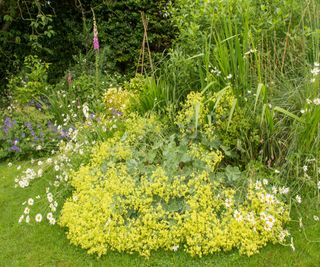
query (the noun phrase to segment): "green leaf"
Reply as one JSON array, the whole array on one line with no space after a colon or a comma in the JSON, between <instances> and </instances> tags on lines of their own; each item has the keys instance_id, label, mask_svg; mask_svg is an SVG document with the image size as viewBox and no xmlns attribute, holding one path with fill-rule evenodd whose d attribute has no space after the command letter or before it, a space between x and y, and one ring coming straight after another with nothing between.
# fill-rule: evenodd
<instances>
[{"instance_id":1,"label":"green leaf","mask_svg":"<svg viewBox=\"0 0 320 267\"><path fill-rule=\"evenodd\" d=\"M286 115L289 117L290 117L302 123L305 123L305 121L296 115L280 107L276 106L274 109L274 111L277 111Z\"/></svg>"},{"instance_id":2,"label":"green leaf","mask_svg":"<svg viewBox=\"0 0 320 267\"><path fill-rule=\"evenodd\" d=\"M227 126L227 131L228 129L232 119L232 117L234 113L237 102L237 99L235 98L232 103L232 105L229 115Z\"/></svg>"},{"instance_id":3,"label":"green leaf","mask_svg":"<svg viewBox=\"0 0 320 267\"><path fill-rule=\"evenodd\" d=\"M264 84L260 83L259 83L256 94L255 102L254 107L254 112L255 112L259 97L261 93L262 89L266 88L265 87Z\"/></svg>"},{"instance_id":4,"label":"green leaf","mask_svg":"<svg viewBox=\"0 0 320 267\"><path fill-rule=\"evenodd\" d=\"M3 20L7 22L12 22L13 20L13 18L9 15L4 15Z\"/></svg>"}]
</instances>

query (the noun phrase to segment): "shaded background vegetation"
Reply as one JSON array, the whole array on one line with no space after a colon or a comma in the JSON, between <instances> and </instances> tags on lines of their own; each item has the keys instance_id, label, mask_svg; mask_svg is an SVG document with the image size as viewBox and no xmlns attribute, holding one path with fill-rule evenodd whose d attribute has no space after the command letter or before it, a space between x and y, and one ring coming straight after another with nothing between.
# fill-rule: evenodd
<instances>
[{"instance_id":1,"label":"shaded background vegetation","mask_svg":"<svg viewBox=\"0 0 320 267\"><path fill-rule=\"evenodd\" d=\"M6 85L10 76L18 73L22 68L24 59L28 54L36 55L46 62L50 63L48 74L48 81L52 83L56 82L64 75L66 70L75 64L85 60L88 67L95 60L92 51L92 8L95 12L103 55L101 66L103 71L116 72L132 75L138 63L139 53L143 37L143 25L141 19L141 12L145 13L148 20L148 36L151 50L154 54L161 53L169 48L175 35L175 29L169 20L168 15L165 11L168 1L161 0L153 1L138 0L130 1L114 1L110 0L100 1L77 0L55 1L1 0L0 5L0 65L1 97L7 96Z\"/></svg>"}]
</instances>

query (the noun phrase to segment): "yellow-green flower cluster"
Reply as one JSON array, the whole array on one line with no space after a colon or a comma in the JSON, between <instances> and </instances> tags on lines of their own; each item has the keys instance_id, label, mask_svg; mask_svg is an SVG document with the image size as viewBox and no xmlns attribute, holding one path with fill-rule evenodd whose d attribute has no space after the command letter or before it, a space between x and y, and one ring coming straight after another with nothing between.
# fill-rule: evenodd
<instances>
[{"instance_id":1,"label":"yellow-green flower cluster","mask_svg":"<svg viewBox=\"0 0 320 267\"><path fill-rule=\"evenodd\" d=\"M181 112L180 111L176 118L176 123L179 127L182 134L194 134L199 128L205 124L207 113L208 115L208 110L204 102L204 98L201 93L197 92L190 92L187 97L186 102L183 104Z\"/></svg>"},{"instance_id":2,"label":"yellow-green flower cluster","mask_svg":"<svg viewBox=\"0 0 320 267\"><path fill-rule=\"evenodd\" d=\"M214 103L213 122L213 129L217 134L222 141L224 145L229 146L236 146L238 141L241 134L245 135L252 143L258 142L257 131L258 130L252 129L251 125L248 119L238 105L235 104L236 98L233 93L232 88L228 87L221 92L215 94L209 102ZM235 108L232 113L233 105L235 105ZM228 120L231 114L231 121ZM211 130L208 126L206 130Z\"/></svg>"},{"instance_id":3,"label":"yellow-green flower cluster","mask_svg":"<svg viewBox=\"0 0 320 267\"><path fill-rule=\"evenodd\" d=\"M120 88L109 88L105 94L104 97L104 101L107 111L109 115L118 116L122 115L127 113L130 107L130 101L135 97L134 93Z\"/></svg>"},{"instance_id":4,"label":"yellow-green flower cluster","mask_svg":"<svg viewBox=\"0 0 320 267\"><path fill-rule=\"evenodd\" d=\"M138 73L134 77L130 79L130 82L126 82L123 87L124 87L124 89L131 92L138 93L142 91L145 85L145 79L143 75Z\"/></svg>"},{"instance_id":5,"label":"yellow-green flower cluster","mask_svg":"<svg viewBox=\"0 0 320 267\"><path fill-rule=\"evenodd\" d=\"M200 256L223 250L227 251L237 248L243 254L252 255L268 242L282 242L284 230L283 226L289 219L287 206L281 201L279 196L271 193L262 182L249 182L245 191L240 194L235 190L215 181L213 174L216 166L223 158L222 152L212 150L207 150L199 144L193 143L188 144L187 153L190 159L189 166L194 161L200 161L208 168L185 168L181 165L174 174L161 162L162 156L155 160L141 158L147 142L150 146L145 150L154 149L151 145L163 130L161 124L154 117L144 118L131 114L126 121L127 128L124 134L116 134L106 141L96 145L89 164L83 166L71 175L71 183L75 190L72 196L64 204L59 223L68 228L68 237L72 243L87 249L89 253L101 255L109 251L115 251L132 253L137 252L146 257L153 251L160 249L176 251L180 246L193 256ZM161 154L161 147L156 152Z\"/></svg>"},{"instance_id":6,"label":"yellow-green flower cluster","mask_svg":"<svg viewBox=\"0 0 320 267\"><path fill-rule=\"evenodd\" d=\"M144 256L149 256L151 251L162 248L168 250L178 245L184 246L187 252L194 256L200 256L223 250L227 251L237 247L241 253L249 255L257 253L260 248L270 241L275 243L280 241L279 237L283 229L283 225L288 219L288 212L286 206L278 200L268 203L260 199L260 194L268 193L262 189L259 193L249 186L247 198L243 201L233 205L226 205L228 199L231 203L237 201L231 193L220 184L211 182L206 172L198 174L194 173L189 181L184 177L169 177L161 167L157 168L149 177L140 177L139 181L129 174L125 163L120 163L109 167L105 174L92 166L82 167L73 177L73 184L76 190L73 196L65 203L60 220L60 224L69 228L68 237L73 243L87 249L89 253L105 254L109 250L113 250L129 252L138 252ZM174 202L181 203L176 206L171 207Z\"/></svg>"},{"instance_id":7,"label":"yellow-green flower cluster","mask_svg":"<svg viewBox=\"0 0 320 267\"><path fill-rule=\"evenodd\" d=\"M212 150L210 151L200 144L194 144L190 145L190 155L191 155L196 159L200 160L200 161L204 162L210 172L214 172L215 168L216 170L216 165L222 161L223 157L223 155L221 151L217 150L218 151Z\"/></svg>"},{"instance_id":8,"label":"yellow-green flower cluster","mask_svg":"<svg viewBox=\"0 0 320 267\"><path fill-rule=\"evenodd\" d=\"M175 121L179 128L181 134L184 135L190 136L194 135L199 136L199 134L210 140L220 139L225 146L236 146L242 134L247 136L251 143L255 143L259 142L257 130L253 130L249 121L245 116L243 111L237 106L235 97L231 87L228 87L214 94L211 98L207 99L199 92L190 92Z\"/></svg>"}]
</instances>

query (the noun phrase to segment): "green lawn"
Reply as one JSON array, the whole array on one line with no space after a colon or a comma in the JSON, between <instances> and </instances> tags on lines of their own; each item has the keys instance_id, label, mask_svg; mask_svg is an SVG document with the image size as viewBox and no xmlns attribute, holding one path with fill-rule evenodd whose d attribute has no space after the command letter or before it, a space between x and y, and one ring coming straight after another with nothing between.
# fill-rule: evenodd
<instances>
[{"instance_id":1,"label":"green lawn","mask_svg":"<svg viewBox=\"0 0 320 267\"><path fill-rule=\"evenodd\" d=\"M299 229L297 222L291 222L290 227L294 240L296 250L294 253L291 248L278 245L269 245L262 250L260 254L250 257L239 255L237 251L230 253L223 253L201 258L192 258L184 252L169 253L165 252L156 252L147 260L137 255L132 255L116 253L109 253L99 259L94 256L87 255L84 250L69 244L63 229L56 225L52 227L46 223L26 225L27 224L18 225L18 219L24 209L21 203L29 197L42 193L46 184L45 179L37 179L28 189L14 188L14 179L18 172L14 167L8 168L7 164L1 163L0 169L0 266L16 266L20 267L27 266L118 266L198 266L269 266L320 266L320 222L313 221L313 215L319 215L319 203L317 198L306 200L304 198L300 209L304 214L305 233L308 238ZM293 209L293 218L296 213ZM316 241L318 242L309 242L308 240ZM22 166L28 163L21 163Z\"/></svg>"}]
</instances>

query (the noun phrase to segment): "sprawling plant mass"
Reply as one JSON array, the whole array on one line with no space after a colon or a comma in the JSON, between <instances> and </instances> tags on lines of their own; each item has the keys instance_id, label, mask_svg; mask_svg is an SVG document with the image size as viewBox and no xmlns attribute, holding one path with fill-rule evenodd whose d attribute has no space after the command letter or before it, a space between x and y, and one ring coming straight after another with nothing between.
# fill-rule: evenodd
<instances>
[{"instance_id":1,"label":"sprawling plant mass","mask_svg":"<svg viewBox=\"0 0 320 267\"><path fill-rule=\"evenodd\" d=\"M146 118L131 116L125 121L125 131L95 146L91 160L71 175L71 183L75 190L62 209L60 225L68 227L68 238L75 244L87 249L89 253L103 254L110 250L132 252L136 251L145 256L149 256L151 251L159 249L176 250L183 247L192 255L200 256L219 251L239 248L240 252L251 256L269 241L282 243L288 234L283 225L289 220L288 208L283 199L283 192L273 192L266 178L261 181L256 177L243 177L243 189L241 194L233 187L226 184L218 178L216 168L225 155L220 150L211 146L206 143L214 132L213 127L204 122L205 115L201 96L192 94L186 106L180 113L177 119L182 131L172 135L164 134L164 125L154 117ZM199 118L198 123L192 128L185 126L192 126L191 120ZM195 139L189 139L193 134Z\"/></svg>"}]
</instances>

